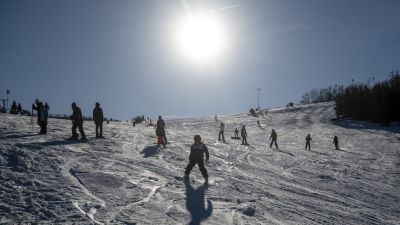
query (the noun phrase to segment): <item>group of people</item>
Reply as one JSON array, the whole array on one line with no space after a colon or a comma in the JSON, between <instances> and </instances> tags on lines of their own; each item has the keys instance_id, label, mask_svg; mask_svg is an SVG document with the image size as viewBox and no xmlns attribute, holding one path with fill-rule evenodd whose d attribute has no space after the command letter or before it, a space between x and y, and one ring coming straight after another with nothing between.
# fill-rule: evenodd
<instances>
[{"instance_id":1,"label":"group of people","mask_svg":"<svg viewBox=\"0 0 400 225\"><path fill-rule=\"evenodd\" d=\"M83 116L81 110L74 101L71 105L72 109L72 114L69 118L72 122L72 127L71 129L72 133L71 140L78 140L78 136L77 129L79 130L81 136L81 140L87 140L85 133L83 129ZM48 116L49 107L47 103L43 104L38 98L32 105L32 110L37 110L37 123L40 127L40 131L39 134L47 134L47 123L49 115ZM103 124L104 118L102 108L100 107L100 103L97 102L93 111L93 120L95 124L96 134L96 138L103 138Z\"/></svg>"},{"instance_id":2,"label":"group of people","mask_svg":"<svg viewBox=\"0 0 400 225\"><path fill-rule=\"evenodd\" d=\"M269 145L271 149L274 145L276 149L279 149L277 142L277 136L278 136L275 130L273 128L269 139L270 142ZM225 128L225 124L222 122L220 122L220 128L218 136L218 140L224 142L222 143L226 143L224 135ZM248 145L247 140L247 133L245 125L242 125L241 131L240 132L242 141L242 145ZM311 139L311 134L308 134L305 139L306 140L306 144L305 149L311 150L311 143L312 137ZM334 136L333 144L335 145L335 149L339 151L339 144L338 137ZM236 139L240 139L238 135L239 133L238 129L236 128L235 127L234 133L234 137L231 138ZM260 127L260 124L258 120L256 125Z\"/></svg>"},{"instance_id":3,"label":"group of people","mask_svg":"<svg viewBox=\"0 0 400 225\"><path fill-rule=\"evenodd\" d=\"M17 105L16 101L13 101L13 102L10 109L10 114L22 114L23 109L22 108L21 104L19 102Z\"/></svg>"}]
</instances>

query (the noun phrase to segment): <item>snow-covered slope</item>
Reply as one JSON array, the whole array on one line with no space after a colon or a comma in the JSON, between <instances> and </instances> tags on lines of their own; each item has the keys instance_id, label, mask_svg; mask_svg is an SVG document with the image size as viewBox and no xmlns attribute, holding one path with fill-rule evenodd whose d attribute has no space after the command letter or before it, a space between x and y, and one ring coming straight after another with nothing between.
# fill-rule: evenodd
<instances>
[{"instance_id":1,"label":"snow-covered slope","mask_svg":"<svg viewBox=\"0 0 400 225\"><path fill-rule=\"evenodd\" d=\"M141 125L134 127L127 123L104 124L105 139L94 139L94 125L85 121L84 128L89 138L87 143L66 141L70 134L71 121L49 120L49 134L45 136L36 135L38 126L31 130L29 117L0 114L0 224L200 224L400 224L400 176L398 172L399 128L383 129L377 125L347 121L333 124L329 121L334 115L334 107L331 102L288 109L284 108L269 110L267 115L258 118L243 114L218 117L226 124L227 145L216 141L219 125L213 117L173 120L167 121L167 136L171 142L166 149L158 150L155 146L155 128ZM200 134L210 151L210 161L206 166L210 175L210 187L203 186L203 179L196 166L190 177L196 182L184 183L182 179L183 172L188 160L189 149L195 134ZM240 141L230 139L235 128L240 128L243 123L247 127L249 147L240 145ZM266 143L272 128L277 131L280 151L269 149ZM313 139L310 151L304 150L305 137L309 132ZM334 134L339 137L341 150L334 150L332 142ZM257 127L257 119L263 127Z\"/></svg>"}]
</instances>

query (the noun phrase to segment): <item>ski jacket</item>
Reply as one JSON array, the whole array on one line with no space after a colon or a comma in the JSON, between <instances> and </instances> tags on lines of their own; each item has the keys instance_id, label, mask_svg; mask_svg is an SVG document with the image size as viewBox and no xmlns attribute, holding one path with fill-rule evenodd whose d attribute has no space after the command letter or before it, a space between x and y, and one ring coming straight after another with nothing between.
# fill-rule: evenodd
<instances>
[{"instance_id":1,"label":"ski jacket","mask_svg":"<svg viewBox=\"0 0 400 225\"><path fill-rule=\"evenodd\" d=\"M275 140L277 139L277 133L276 132L272 132L270 138L270 139Z\"/></svg>"},{"instance_id":2,"label":"ski jacket","mask_svg":"<svg viewBox=\"0 0 400 225\"><path fill-rule=\"evenodd\" d=\"M40 119L40 109L43 108L43 104L42 102L38 102L35 106L35 104L32 104L32 109L37 111L37 117L39 121Z\"/></svg>"},{"instance_id":3,"label":"ski jacket","mask_svg":"<svg viewBox=\"0 0 400 225\"><path fill-rule=\"evenodd\" d=\"M201 143L196 144L196 143L192 145L190 151L189 161L204 161L204 152L206 155L206 160L209 160L209 154L208 149L205 144Z\"/></svg>"},{"instance_id":4,"label":"ski jacket","mask_svg":"<svg viewBox=\"0 0 400 225\"><path fill-rule=\"evenodd\" d=\"M333 143L336 143L334 144L338 143L338 139L335 135Z\"/></svg>"},{"instance_id":5,"label":"ski jacket","mask_svg":"<svg viewBox=\"0 0 400 225\"><path fill-rule=\"evenodd\" d=\"M83 117L81 111L82 110L78 107L74 107L76 108L73 108L73 113L70 117L70 118L72 121L74 125L79 125L83 124Z\"/></svg>"},{"instance_id":6,"label":"ski jacket","mask_svg":"<svg viewBox=\"0 0 400 225\"><path fill-rule=\"evenodd\" d=\"M247 137L247 133L245 128L244 126L241 130L241 136L243 137Z\"/></svg>"},{"instance_id":7,"label":"ski jacket","mask_svg":"<svg viewBox=\"0 0 400 225\"><path fill-rule=\"evenodd\" d=\"M39 113L39 118L38 118L40 122L47 122L48 118L48 112L44 106L41 106L43 107L39 110L38 115Z\"/></svg>"},{"instance_id":8,"label":"ski jacket","mask_svg":"<svg viewBox=\"0 0 400 225\"><path fill-rule=\"evenodd\" d=\"M157 129L165 129L165 123L163 119L159 119L157 122Z\"/></svg>"},{"instance_id":9,"label":"ski jacket","mask_svg":"<svg viewBox=\"0 0 400 225\"><path fill-rule=\"evenodd\" d=\"M98 107L95 107L94 111L93 109L93 119L96 124L100 124L103 123L103 119L104 120L102 108Z\"/></svg>"},{"instance_id":10,"label":"ski jacket","mask_svg":"<svg viewBox=\"0 0 400 225\"><path fill-rule=\"evenodd\" d=\"M220 126L220 131L223 132L224 132L225 124L223 122Z\"/></svg>"},{"instance_id":11,"label":"ski jacket","mask_svg":"<svg viewBox=\"0 0 400 225\"><path fill-rule=\"evenodd\" d=\"M308 142L312 140L313 139L309 136L308 136L304 139Z\"/></svg>"}]
</instances>

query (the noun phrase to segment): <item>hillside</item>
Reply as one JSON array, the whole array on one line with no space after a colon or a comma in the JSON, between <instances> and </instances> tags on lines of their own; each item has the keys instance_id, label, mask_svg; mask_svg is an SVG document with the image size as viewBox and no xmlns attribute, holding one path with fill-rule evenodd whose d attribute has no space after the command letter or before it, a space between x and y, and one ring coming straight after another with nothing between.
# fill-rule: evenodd
<instances>
[{"instance_id":1,"label":"hillside","mask_svg":"<svg viewBox=\"0 0 400 225\"><path fill-rule=\"evenodd\" d=\"M30 128L30 117L0 114L0 224L211 224L400 224L400 175L397 171L400 166L398 160L400 127L383 128L375 124L347 121L333 123L329 120L335 115L333 102L290 108L269 109L267 115L258 118L243 114L217 117L226 124L225 137L228 143L224 144L216 141L220 124L213 117L167 120L167 136L171 142L166 149L158 150L154 144L156 140L154 127L146 127L141 124L134 127L129 123L116 123L104 124L104 139L94 139L94 125L89 121L84 122L84 128L89 139L86 143L69 141L71 123L65 120L49 119L48 135L37 135L38 127ZM194 134L200 134L210 153L210 162L205 165L210 175L210 184L208 188L203 185L203 179L197 167L193 169L190 184L185 184L182 179ZM230 139L235 128L239 128L243 123L247 128L249 146L240 145L240 141ZM280 151L269 149L267 142L272 128L277 131ZM309 132L313 139L310 151L304 149L305 137ZM334 134L339 137L341 150L335 150L332 143ZM262 127L257 127L257 119Z\"/></svg>"}]
</instances>

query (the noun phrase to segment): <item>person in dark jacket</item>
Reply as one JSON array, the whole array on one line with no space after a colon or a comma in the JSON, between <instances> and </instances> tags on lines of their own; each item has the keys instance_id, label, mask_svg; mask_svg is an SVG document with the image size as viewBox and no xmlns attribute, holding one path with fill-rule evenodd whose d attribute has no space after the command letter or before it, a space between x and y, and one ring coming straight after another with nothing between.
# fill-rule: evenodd
<instances>
[{"instance_id":1,"label":"person in dark jacket","mask_svg":"<svg viewBox=\"0 0 400 225\"><path fill-rule=\"evenodd\" d=\"M205 180L205 184L208 184L208 174L206 169L204 166L204 153L206 156L206 161L210 160L209 159L209 154L208 149L205 144L204 145L201 141L201 136L199 135L195 135L194 138L194 143L191 147L190 151L189 162L185 170L185 179L189 179L189 175L193 167L197 164L198 164L200 170Z\"/></svg>"},{"instance_id":2,"label":"person in dark jacket","mask_svg":"<svg viewBox=\"0 0 400 225\"><path fill-rule=\"evenodd\" d=\"M166 134L165 129L165 123L161 116L159 116L158 119L156 126L156 133L157 133L163 137L164 139L164 144L163 144L165 148L165 145L167 142Z\"/></svg>"},{"instance_id":3,"label":"person in dark jacket","mask_svg":"<svg viewBox=\"0 0 400 225\"><path fill-rule=\"evenodd\" d=\"M43 104L40 107L39 112L38 110L39 116L39 120L41 125L41 129L40 134L47 134L47 128L48 116L48 112Z\"/></svg>"},{"instance_id":4,"label":"person in dark jacket","mask_svg":"<svg viewBox=\"0 0 400 225\"><path fill-rule=\"evenodd\" d=\"M225 142L224 133L225 125L222 121L220 124L220 129L218 137L218 140L221 141L221 135L222 137L222 142L225 143L227 142Z\"/></svg>"},{"instance_id":5,"label":"person in dark jacket","mask_svg":"<svg viewBox=\"0 0 400 225\"><path fill-rule=\"evenodd\" d=\"M77 106L75 102L74 101L71 105L72 107L73 113L70 117L70 118L72 121L72 135L71 139L75 139L76 140L78 139L78 135L76 131L77 127L78 128L81 135L81 140L87 140L83 128L83 117L81 111L81 109Z\"/></svg>"},{"instance_id":6,"label":"person in dark jacket","mask_svg":"<svg viewBox=\"0 0 400 225\"><path fill-rule=\"evenodd\" d=\"M339 150L339 144L338 137L336 136L334 136L334 138L333 142L335 146L335 149L338 150Z\"/></svg>"},{"instance_id":7,"label":"person in dark jacket","mask_svg":"<svg viewBox=\"0 0 400 225\"><path fill-rule=\"evenodd\" d=\"M32 111L35 110L37 111L37 124L40 126L40 130L39 134L45 134L47 133L47 119L48 115L47 114L47 110L46 112L42 112L44 109L43 103L38 99L35 99L35 103L32 104ZM45 119L44 120L44 115L47 118ZM44 122L45 120L46 122Z\"/></svg>"},{"instance_id":8,"label":"person in dark jacket","mask_svg":"<svg viewBox=\"0 0 400 225\"><path fill-rule=\"evenodd\" d=\"M305 149L307 149L307 146L309 151L310 149L310 143L312 139L311 138L310 134L308 134L305 139L306 141Z\"/></svg>"},{"instance_id":9,"label":"person in dark jacket","mask_svg":"<svg viewBox=\"0 0 400 225\"><path fill-rule=\"evenodd\" d=\"M22 107L20 103L18 103L17 108L17 112L18 114L22 114Z\"/></svg>"},{"instance_id":10,"label":"person in dark jacket","mask_svg":"<svg viewBox=\"0 0 400 225\"><path fill-rule=\"evenodd\" d=\"M247 132L244 124L241 129L241 130L240 134L241 132L242 141L242 145L248 145L247 140Z\"/></svg>"},{"instance_id":11,"label":"person in dark jacket","mask_svg":"<svg viewBox=\"0 0 400 225\"><path fill-rule=\"evenodd\" d=\"M235 134L234 138L239 139L238 133L239 133L238 129L236 128L235 127L234 136Z\"/></svg>"},{"instance_id":12,"label":"person in dark jacket","mask_svg":"<svg viewBox=\"0 0 400 225\"><path fill-rule=\"evenodd\" d=\"M12 105L10 109L10 112L8 113L13 114L17 114L17 105L15 100L14 102L13 100Z\"/></svg>"},{"instance_id":13,"label":"person in dark jacket","mask_svg":"<svg viewBox=\"0 0 400 225\"><path fill-rule=\"evenodd\" d=\"M96 102L95 107L93 111L93 119L95 124L96 130L96 138L103 138L103 131L102 133L103 126L103 122L104 120L102 108L100 108L100 103Z\"/></svg>"},{"instance_id":14,"label":"person in dark jacket","mask_svg":"<svg viewBox=\"0 0 400 225\"><path fill-rule=\"evenodd\" d=\"M275 144L276 148L276 149L280 149L278 148L277 139L277 134L273 128L271 133L270 140L271 141L270 144L270 148L272 148L272 145Z\"/></svg>"}]
</instances>

